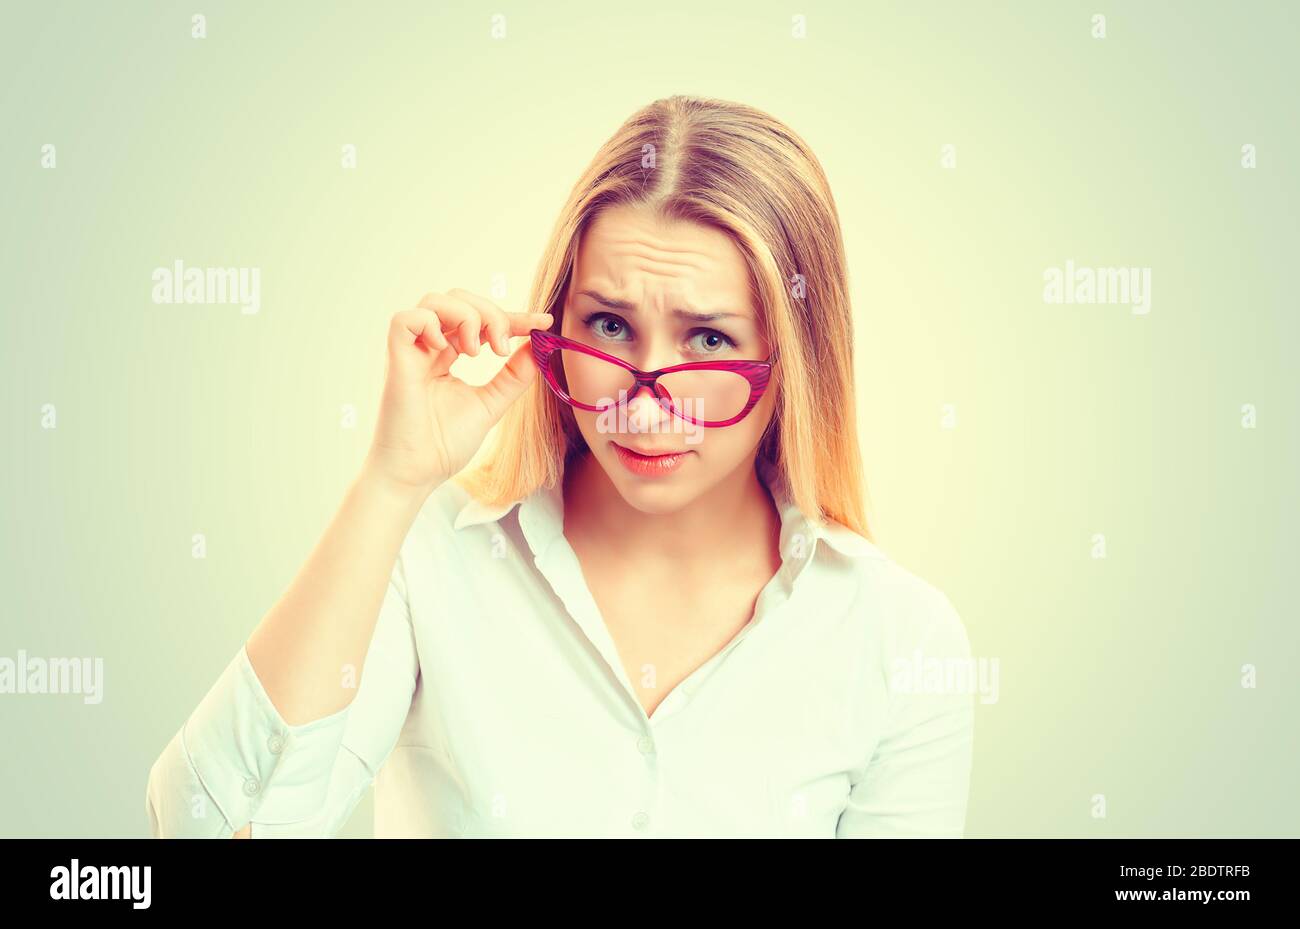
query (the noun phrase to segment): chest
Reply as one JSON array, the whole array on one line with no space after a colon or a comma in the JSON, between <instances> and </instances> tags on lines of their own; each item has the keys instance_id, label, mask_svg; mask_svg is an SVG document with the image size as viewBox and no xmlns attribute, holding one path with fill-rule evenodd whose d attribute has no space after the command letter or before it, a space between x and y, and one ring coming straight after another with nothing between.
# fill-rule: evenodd
<instances>
[{"instance_id":1,"label":"chest","mask_svg":"<svg viewBox=\"0 0 1300 929\"><path fill-rule=\"evenodd\" d=\"M585 580L636 696L648 717L673 689L732 642L753 618L758 597L773 573L762 570L733 572L728 578L689 582L681 577L627 571L591 552L581 558Z\"/></svg>"}]
</instances>

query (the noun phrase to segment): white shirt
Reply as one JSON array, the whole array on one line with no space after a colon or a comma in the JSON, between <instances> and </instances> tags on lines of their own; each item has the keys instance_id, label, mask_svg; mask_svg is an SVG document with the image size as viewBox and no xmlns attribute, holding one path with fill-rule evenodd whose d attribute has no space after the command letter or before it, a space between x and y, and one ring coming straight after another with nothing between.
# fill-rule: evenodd
<instances>
[{"instance_id":1,"label":"white shirt","mask_svg":"<svg viewBox=\"0 0 1300 929\"><path fill-rule=\"evenodd\" d=\"M242 647L151 768L145 801L154 837L225 837L249 822L252 837L334 835L373 781L376 837L962 836L973 748L973 692L899 685L898 669L932 659L969 661L970 647L963 623L946 596L890 559L864 537L833 521L819 527L798 510L768 461L757 467L780 509L782 566L762 590L751 620L725 647L686 678L646 717L563 531L562 484L501 507L487 508L449 480L428 497L403 543L351 705L311 723L288 726L273 707Z\"/></svg>"}]
</instances>

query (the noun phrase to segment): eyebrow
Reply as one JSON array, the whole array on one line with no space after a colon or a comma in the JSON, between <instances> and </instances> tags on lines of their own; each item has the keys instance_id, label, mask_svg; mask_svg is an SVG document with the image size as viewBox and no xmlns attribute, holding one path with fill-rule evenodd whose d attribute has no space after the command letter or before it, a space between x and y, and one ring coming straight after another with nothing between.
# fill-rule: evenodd
<instances>
[{"instance_id":1,"label":"eyebrow","mask_svg":"<svg viewBox=\"0 0 1300 929\"><path fill-rule=\"evenodd\" d=\"M703 313L675 307L671 312L675 317L700 322L705 322L731 318L741 320L751 320L750 316L737 313L721 312ZM612 309L635 312L638 308L635 304L628 301L607 297L593 290L584 290L579 292L579 296L587 296L601 304Z\"/></svg>"}]
</instances>

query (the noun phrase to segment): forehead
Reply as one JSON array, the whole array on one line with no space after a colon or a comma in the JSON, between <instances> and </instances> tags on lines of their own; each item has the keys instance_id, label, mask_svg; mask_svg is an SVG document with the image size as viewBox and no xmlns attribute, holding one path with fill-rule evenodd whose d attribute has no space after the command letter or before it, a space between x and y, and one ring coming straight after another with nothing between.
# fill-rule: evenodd
<instances>
[{"instance_id":1,"label":"forehead","mask_svg":"<svg viewBox=\"0 0 1300 929\"><path fill-rule=\"evenodd\" d=\"M717 228L683 220L664 219L646 208L621 205L605 209L589 223L579 240L573 278L573 293L590 287L606 295L655 306L660 301L674 299L703 310L725 308L750 315L754 313L748 267L742 254L729 235Z\"/></svg>"}]
</instances>

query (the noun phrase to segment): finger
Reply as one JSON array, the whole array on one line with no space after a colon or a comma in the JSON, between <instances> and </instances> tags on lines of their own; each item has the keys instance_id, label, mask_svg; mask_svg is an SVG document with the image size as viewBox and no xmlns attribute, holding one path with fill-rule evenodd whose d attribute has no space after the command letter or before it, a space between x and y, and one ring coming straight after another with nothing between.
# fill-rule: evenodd
<instances>
[{"instance_id":1,"label":"finger","mask_svg":"<svg viewBox=\"0 0 1300 929\"><path fill-rule=\"evenodd\" d=\"M389 367L396 369L404 380L418 378L428 372L431 364L437 365L439 356L445 355L454 358L456 354L454 350L448 351L448 342L440 330L440 324L437 314L430 310L418 308L397 312L390 321L388 340Z\"/></svg>"},{"instance_id":2,"label":"finger","mask_svg":"<svg viewBox=\"0 0 1300 929\"><path fill-rule=\"evenodd\" d=\"M447 346L447 342L441 331L439 316L433 311L421 308L416 308L395 313L390 323L390 336L396 339L396 347L405 347L421 342L427 350L439 350Z\"/></svg>"},{"instance_id":3,"label":"finger","mask_svg":"<svg viewBox=\"0 0 1300 929\"><path fill-rule=\"evenodd\" d=\"M507 356L511 350L508 343L509 324L504 311L492 301L471 292L459 288L448 291L449 295L463 300L479 311L482 322L481 337L498 355Z\"/></svg>"},{"instance_id":4,"label":"finger","mask_svg":"<svg viewBox=\"0 0 1300 929\"><path fill-rule=\"evenodd\" d=\"M440 351L448 348L449 344L442 330L444 323L435 311L418 308L404 314L408 331L425 344L430 351Z\"/></svg>"},{"instance_id":5,"label":"finger","mask_svg":"<svg viewBox=\"0 0 1300 929\"><path fill-rule=\"evenodd\" d=\"M527 336L534 329L541 329L548 330L555 323L553 314L541 312L530 312L514 313L508 312L506 316L510 324L510 336Z\"/></svg>"},{"instance_id":6,"label":"finger","mask_svg":"<svg viewBox=\"0 0 1300 929\"><path fill-rule=\"evenodd\" d=\"M485 384L475 389L488 409L493 425L499 420L509 406L520 397L537 376L537 368L532 353L532 346L528 343L522 343L509 357L505 365Z\"/></svg>"},{"instance_id":7,"label":"finger","mask_svg":"<svg viewBox=\"0 0 1300 929\"><path fill-rule=\"evenodd\" d=\"M472 356L478 356L480 347L480 332L482 325L481 318L477 311L473 311L457 328L457 336L463 351Z\"/></svg>"},{"instance_id":8,"label":"finger","mask_svg":"<svg viewBox=\"0 0 1300 929\"><path fill-rule=\"evenodd\" d=\"M464 300L435 292L427 294L420 300L418 307L434 311L439 317L441 324L441 331L453 344L460 353L477 354L478 346L477 334L473 340L467 339L467 320L474 319L473 330L476 334L481 326L476 309Z\"/></svg>"}]
</instances>

